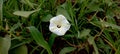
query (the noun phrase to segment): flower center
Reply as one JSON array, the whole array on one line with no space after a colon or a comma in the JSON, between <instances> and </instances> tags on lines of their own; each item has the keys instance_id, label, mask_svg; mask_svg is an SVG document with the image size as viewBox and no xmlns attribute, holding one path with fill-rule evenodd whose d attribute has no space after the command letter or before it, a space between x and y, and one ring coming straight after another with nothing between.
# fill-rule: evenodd
<instances>
[{"instance_id":1,"label":"flower center","mask_svg":"<svg viewBox=\"0 0 120 54\"><path fill-rule=\"evenodd\" d=\"M56 26L59 28L62 26L58 25Z\"/></svg>"}]
</instances>

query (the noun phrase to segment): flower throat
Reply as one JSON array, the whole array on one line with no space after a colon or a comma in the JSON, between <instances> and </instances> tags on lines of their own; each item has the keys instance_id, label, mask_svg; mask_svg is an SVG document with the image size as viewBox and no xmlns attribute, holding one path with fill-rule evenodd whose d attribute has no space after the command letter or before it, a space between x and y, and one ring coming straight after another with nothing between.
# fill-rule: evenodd
<instances>
[{"instance_id":1,"label":"flower throat","mask_svg":"<svg viewBox=\"0 0 120 54\"><path fill-rule=\"evenodd\" d=\"M56 26L59 28L62 26L58 25Z\"/></svg>"}]
</instances>

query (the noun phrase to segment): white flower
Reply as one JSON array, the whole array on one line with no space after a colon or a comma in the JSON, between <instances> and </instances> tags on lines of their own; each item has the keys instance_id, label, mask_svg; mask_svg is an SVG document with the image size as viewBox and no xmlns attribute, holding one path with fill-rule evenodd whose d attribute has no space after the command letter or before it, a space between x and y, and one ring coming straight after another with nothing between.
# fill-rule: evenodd
<instances>
[{"instance_id":1,"label":"white flower","mask_svg":"<svg viewBox=\"0 0 120 54\"><path fill-rule=\"evenodd\" d=\"M50 31L60 36L64 35L67 31L67 29L68 31L71 25L70 24L67 20L63 15L58 15L58 16L51 18L49 28Z\"/></svg>"}]
</instances>

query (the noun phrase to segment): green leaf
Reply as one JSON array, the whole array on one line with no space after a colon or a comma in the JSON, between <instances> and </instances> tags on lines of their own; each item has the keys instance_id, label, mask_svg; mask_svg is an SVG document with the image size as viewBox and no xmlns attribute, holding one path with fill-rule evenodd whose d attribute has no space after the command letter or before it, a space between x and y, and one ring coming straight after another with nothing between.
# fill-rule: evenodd
<instances>
[{"instance_id":1,"label":"green leaf","mask_svg":"<svg viewBox=\"0 0 120 54\"><path fill-rule=\"evenodd\" d=\"M100 21L96 20L92 20L90 23L100 28L102 28L102 25Z\"/></svg>"},{"instance_id":2,"label":"green leaf","mask_svg":"<svg viewBox=\"0 0 120 54\"><path fill-rule=\"evenodd\" d=\"M94 42L94 37L90 36L88 39L89 44L93 44Z\"/></svg>"},{"instance_id":3,"label":"green leaf","mask_svg":"<svg viewBox=\"0 0 120 54\"><path fill-rule=\"evenodd\" d=\"M59 54L66 54L70 52L75 50L77 48L71 47L64 47L60 52Z\"/></svg>"},{"instance_id":4,"label":"green leaf","mask_svg":"<svg viewBox=\"0 0 120 54\"><path fill-rule=\"evenodd\" d=\"M90 30L91 29L83 29L85 30L81 30L83 31L81 32L79 37L77 38L82 38L87 36L88 34L89 36Z\"/></svg>"},{"instance_id":5,"label":"green leaf","mask_svg":"<svg viewBox=\"0 0 120 54\"><path fill-rule=\"evenodd\" d=\"M114 18L111 16L109 15L105 17L108 19L106 19L108 23L116 24L116 22Z\"/></svg>"},{"instance_id":6,"label":"green leaf","mask_svg":"<svg viewBox=\"0 0 120 54\"><path fill-rule=\"evenodd\" d=\"M10 47L11 43L11 38L8 36L7 36L3 38L1 36L0 39L0 54L8 54L8 51Z\"/></svg>"},{"instance_id":7,"label":"green leaf","mask_svg":"<svg viewBox=\"0 0 120 54\"><path fill-rule=\"evenodd\" d=\"M50 20L53 16L50 14L48 14L48 15L42 18L41 20L44 22L49 22Z\"/></svg>"},{"instance_id":8,"label":"green leaf","mask_svg":"<svg viewBox=\"0 0 120 54\"><path fill-rule=\"evenodd\" d=\"M63 36L65 37L63 38L73 38L75 36L71 34L67 34ZM77 35L78 34L74 35L77 36Z\"/></svg>"},{"instance_id":9,"label":"green leaf","mask_svg":"<svg viewBox=\"0 0 120 54\"><path fill-rule=\"evenodd\" d=\"M38 10L35 10L31 11L16 11L12 14L20 16L27 18L33 13L37 11L40 11Z\"/></svg>"},{"instance_id":10,"label":"green leaf","mask_svg":"<svg viewBox=\"0 0 120 54\"><path fill-rule=\"evenodd\" d=\"M61 14L64 15L70 22L71 20L71 19L68 13L64 8L60 7L58 7L57 12L56 16L57 15Z\"/></svg>"},{"instance_id":11,"label":"green leaf","mask_svg":"<svg viewBox=\"0 0 120 54\"><path fill-rule=\"evenodd\" d=\"M11 50L18 47L27 43L29 43L33 40L31 39L19 40L18 37L15 38L11 40L11 45L10 50Z\"/></svg>"},{"instance_id":12,"label":"green leaf","mask_svg":"<svg viewBox=\"0 0 120 54\"><path fill-rule=\"evenodd\" d=\"M116 54L120 54L120 46L118 46L118 48L116 52L114 53Z\"/></svg>"},{"instance_id":13,"label":"green leaf","mask_svg":"<svg viewBox=\"0 0 120 54\"><path fill-rule=\"evenodd\" d=\"M48 44L44 39L42 34L37 30L39 29L37 29L33 26L29 27L27 27L30 31L31 35L33 38L37 43L39 45L44 48L48 51L48 54L52 54L52 52Z\"/></svg>"},{"instance_id":14,"label":"green leaf","mask_svg":"<svg viewBox=\"0 0 120 54\"><path fill-rule=\"evenodd\" d=\"M18 47L12 50L11 50L10 54L28 54L28 50L26 45L22 45Z\"/></svg>"},{"instance_id":15,"label":"green leaf","mask_svg":"<svg viewBox=\"0 0 120 54\"><path fill-rule=\"evenodd\" d=\"M102 22L105 26L112 27L112 29L115 29L120 31L120 26L118 26L114 24L106 22Z\"/></svg>"},{"instance_id":16,"label":"green leaf","mask_svg":"<svg viewBox=\"0 0 120 54\"><path fill-rule=\"evenodd\" d=\"M104 30L103 32L105 36L104 36L110 43L114 44L114 41L109 31L108 30Z\"/></svg>"},{"instance_id":17,"label":"green leaf","mask_svg":"<svg viewBox=\"0 0 120 54\"><path fill-rule=\"evenodd\" d=\"M16 29L22 25L19 21L18 23L13 25L10 30L10 32L16 31L14 30Z\"/></svg>"},{"instance_id":18,"label":"green leaf","mask_svg":"<svg viewBox=\"0 0 120 54\"><path fill-rule=\"evenodd\" d=\"M97 21L93 20L95 21L91 21L91 25L92 24L100 28L105 27L112 27L112 29L115 29L120 31L120 26L118 26L114 24L103 21L104 20L99 21L95 20Z\"/></svg>"},{"instance_id":19,"label":"green leaf","mask_svg":"<svg viewBox=\"0 0 120 54\"><path fill-rule=\"evenodd\" d=\"M112 0L104 0L105 3L109 6L111 6L113 2Z\"/></svg>"},{"instance_id":20,"label":"green leaf","mask_svg":"<svg viewBox=\"0 0 120 54\"><path fill-rule=\"evenodd\" d=\"M56 37L57 37L55 33L54 35L53 32L50 36L49 40L48 44L49 42L49 44L51 48L53 44Z\"/></svg>"},{"instance_id":21,"label":"green leaf","mask_svg":"<svg viewBox=\"0 0 120 54\"><path fill-rule=\"evenodd\" d=\"M32 3L28 0L22 0L20 1L28 5L32 8L34 9L34 7L33 3Z\"/></svg>"},{"instance_id":22,"label":"green leaf","mask_svg":"<svg viewBox=\"0 0 120 54\"><path fill-rule=\"evenodd\" d=\"M99 54L98 49L94 40L94 37L90 36L89 35L88 42L92 45L93 45L95 52L95 54Z\"/></svg>"},{"instance_id":23,"label":"green leaf","mask_svg":"<svg viewBox=\"0 0 120 54\"><path fill-rule=\"evenodd\" d=\"M85 12L88 13L96 11L104 11L101 7L100 9L100 4L96 4L95 2L91 2L87 7L89 9Z\"/></svg>"}]
</instances>

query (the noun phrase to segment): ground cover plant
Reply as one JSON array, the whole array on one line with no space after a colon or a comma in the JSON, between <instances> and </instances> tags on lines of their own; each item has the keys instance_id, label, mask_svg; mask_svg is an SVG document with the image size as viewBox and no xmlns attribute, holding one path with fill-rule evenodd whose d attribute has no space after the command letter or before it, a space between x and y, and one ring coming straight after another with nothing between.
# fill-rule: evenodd
<instances>
[{"instance_id":1,"label":"ground cover plant","mask_svg":"<svg viewBox=\"0 0 120 54\"><path fill-rule=\"evenodd\" d=\"M120 54L120 1L118 0L0 0L0 54Z\"/></svg>"}]
</instances>

